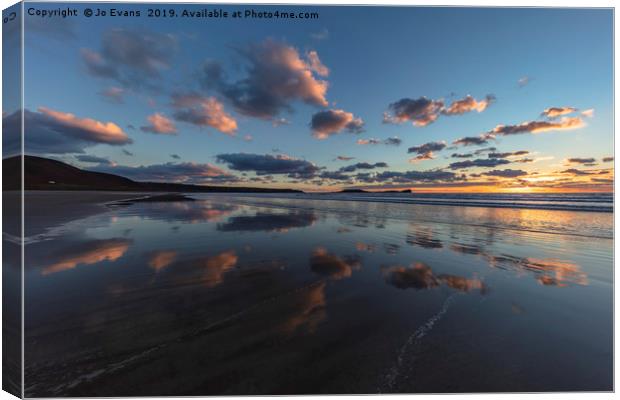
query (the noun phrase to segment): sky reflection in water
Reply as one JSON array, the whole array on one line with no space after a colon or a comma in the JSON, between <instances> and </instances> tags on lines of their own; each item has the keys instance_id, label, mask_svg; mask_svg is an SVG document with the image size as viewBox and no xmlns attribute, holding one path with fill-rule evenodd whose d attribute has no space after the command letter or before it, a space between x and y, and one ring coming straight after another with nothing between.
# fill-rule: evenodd
<instances>
[{"instance_id":1,"label":"sky reflection in water","mask_svg":"<svg viewBox=\"0 0 620 400\"><path fill-rule=\"evenodd\" d=\"M288 207L217 196L201 196L201 202L145 203L112 207L109 212L89 217L61 237L28 245L26 280L26 373L33 384L25 392L32 396L66 395L233 394L337 393L488 391L606 390L611 383L612 240L606 239L499 229L459 223L427 223L405 218L390 218L381 213L322 211L315 207Z\"/></svg>"}]
</instances>

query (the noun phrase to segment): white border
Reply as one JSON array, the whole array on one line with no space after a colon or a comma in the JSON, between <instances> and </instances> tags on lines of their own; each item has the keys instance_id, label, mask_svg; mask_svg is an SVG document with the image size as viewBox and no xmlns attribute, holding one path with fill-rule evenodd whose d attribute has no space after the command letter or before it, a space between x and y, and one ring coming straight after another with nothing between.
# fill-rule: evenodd
<instances>
[{"instance_id":1,"label":"white border","mask_svg":"<svg viewBox=\"0 0 620 400\"><path fill-rule=\"evenodd\" d=\"M534 0L505 0L500 3L496 0L477 0L473 1L459 0L426 0L420 1L390 0L384 3L377 0L325 0L303 1L298 0L286 1L276 1L254 0L250 1L236 0L214 1L210 0L204 1L154 0L146 1L129 1L135 3L192 3L215 4L296 4L319 5L366 5L387 6L391 5L408 6L419 6L516 7L581 7L590 8L597 7L614 8L614 2L609 0ZM530 394L526 393L506 394L492 394L452 395L383 395L400 399L407 398L423 400L432 399L438 396L449 396L455 399L497 398L502 399L541 399L558 400L589 399L603 399L616 397L614 393L586 393ZM614 77L618 71L618 65L616 61L616 45L618 41L618 33L615 29L615 8L614 11ZM311 399L319 399L324 396L278 396L278 399L294 399L298 398ZM2 10L17 2L10 0L0 0ZM14 399L15 397L3 391L0 394L0 400ZM618 81L614 79L614 106L619 87ZM346 400L358 398L361 396L337 396L338 399ZM618 244L615 240L616 229L614 229L614 255L617 254ZM614 310L618 309L618 300L615 294L615 283L614 285ZM614 313L614 333L618 333L618 322ZM614 387L618 380L618 368L614 368ZM234 400L248 397L229 396L220 398ZM614 213L614 228L618 226L618 213ZM614 140L614 153L617 153L620 143ZM82 1L64 0L68 3L73 2L77 3L92 2L97 1ZM615 122L618 110L614 107L614 133L615 131ZM186 399L186 397L168 397L165 399ZM614 284L615 282L615 268L617 264L614 256ZM0 79L0 94L3 87ZM0 162L0 177L3 170ZM0 50L2 42L0 29ZM614 347L614 359L617 351ZM54 2L45 0L38 0L45 2ZM372 395L364 397L380 397ZM149 399L152 397L144 397L141 399ZM23 45L22 47L22 62L23 60ZM22 271L22 286L23 284L23 269ZM2 70L0 62L0 75ZM24 99L22 91L22 104ZM614 196L614 207L616 206ZM2 253L0 248L0 258Z\"/></svg>"}]
</instances>

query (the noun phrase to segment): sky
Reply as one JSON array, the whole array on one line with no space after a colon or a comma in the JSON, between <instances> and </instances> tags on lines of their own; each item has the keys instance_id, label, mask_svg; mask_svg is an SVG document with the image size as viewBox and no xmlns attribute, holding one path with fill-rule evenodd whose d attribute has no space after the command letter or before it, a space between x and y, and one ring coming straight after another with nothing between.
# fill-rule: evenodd
<instances>
[{"instance_id":1,"label":"sky","mask_svg":"<svg viewBox=\"0 0 620 400\"><path fill-rule=\"evenodd\" d=\"M72 4L80 16L66 18L25 15L24 84L25 153L58 159L85 169L113 173L137 180L217 185L293 188L308 191L328 191L354 187L370 190L401 189L468 192L613 191L613 132L612 11L608 9L564 9L246 6L216 7L229 13L229 18L182 17L183 9L192 12L216 9L199 5L176 5L161 7L176 12L174 17L148 18L148 5L106 4L99 8L140 11L140 17L83 17L84 6ZM316 12L319 18L303 19L231 18L232 12L251 8L257 11ZM2 111L5 130L18 125L19 106L6 101ZM25 3L34 10L65 8L62 4ZM5 141L5 154L18 147Z\"/></svg>"}]
</instances>

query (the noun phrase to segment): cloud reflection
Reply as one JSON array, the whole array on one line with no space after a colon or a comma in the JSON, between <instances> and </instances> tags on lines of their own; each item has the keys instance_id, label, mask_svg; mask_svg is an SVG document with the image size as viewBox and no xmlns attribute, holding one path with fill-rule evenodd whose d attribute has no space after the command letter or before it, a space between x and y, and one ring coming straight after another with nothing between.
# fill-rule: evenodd
<instances>
[{"instance_id":1,"label":"cloud reflection","mask_svg":"<svg viewBox=\"0 0 620 400\"><path fill-rule=\"evenodd\" d=\"M311 270L319 275L327 277L333 280L339 280L345 278L351 277L354 270L359 270L361 267L361 263L359 257L350 256L340 257L334 254L328 253L326 249L322 247L317 247L313 252L310 259Z\"/></svg>"},{"instance_id":2,"label":"cloud reflection","mask_svg":"<svg viewBox=\"0 0 620 400\"><path fill-rule=\"evenodd\" d=\"M224 232L235 231L255 231L278 232L285 232L293 228L304 228L312 225L317 219L314 213L310 212L293 212L286 214L278 214L258 212L255 216L238 216L232 217L225 223L218 224L217 229Z\"/></svg>"},{"instance_id":3,"label":"cloud reflection","mask_svg":"<svg viewBox=\"0 0 620 400\"><path fill-rule=\"evenodd\" d=\"M298 310L294 315L287 319L282 327L282 332L290 334L301 328L305 328L310 334L315 333L320 323L326 319L326 299L325 292L326 282L320 282L320 283L303 292L298 300Z\"/></svg>"},{"instance_id":4,"label":"cloud reflection","mask_svg":"<svg viewBox=\"0 0 620 400\"><path fill-rule=\"evenodd\" d=\"M588 285L587 273L583 272L580 266L570 261L553 258L548 258L518 257L504 254L496 256L486 252L480 247L475 245L459 244L454 244L449 249L463 254L478 255L487 261L491 267L503 269L514 269L535 274L535 278L541 285L564 287L571 285Z\"/></svg>"},{"instance_id":5,"label":"cloud reflection","mask_svg":"<svg viewBox=\"0 0 620 400\"><path fill-rule=\"evenodd\" d=\"M164 269L168 266L173 262L174 262L177 256L177 251L164 250L162 251L156 251L150 255L148 263L149 267L153 269L157 272Z\"/></svg>"},{"instance_id":6,"label":"cloud reflection","mask_svg":"<svg viewBox=\"0 0 620 400\"><path fill-rule=\"evenodd\" d=\"M486 294L489 290L484 283L478 279L470 279L455 275L443 274L435 275L431 268L424 263L417 262L408 267L400 266L382 267L381 270L385 280L389 284L400 289L407 289L412 288L418 290L437 288L442 284L459 291L466 292L477 290L482 294Z\"/></svg>"},{"instance_id":7,"label":"cloud reflection","mask_svg":"<svg viewBox=\"0 0 620 400\"><path fill-rule=\"evenodd\" d=\"M112 238L114 239L94 240L79 244L73 247L67 249L53 257L56 261L43 268L41 272L42 275L48 275L67 270L73 269L80 265L90 265L105 261L114 262L124 255L132 243L132 240L119 238Z\"/></svg>"}]
</instances>

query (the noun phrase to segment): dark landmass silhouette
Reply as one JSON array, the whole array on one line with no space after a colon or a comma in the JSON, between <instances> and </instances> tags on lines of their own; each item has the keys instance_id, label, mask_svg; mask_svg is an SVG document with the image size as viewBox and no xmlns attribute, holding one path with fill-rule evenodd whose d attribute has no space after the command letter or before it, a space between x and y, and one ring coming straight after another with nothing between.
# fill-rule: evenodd
<instances>
[{"instance_id":1,"label":"dark landmass silhouette","mask_svg":"<svg viewBox=\"0 0 620 400\"><path fill-rule=\"evenodd\" d=\"M212 186L172 183L150 182L139 182L120 176L112 174L90 171L78 168L59 161L41 157L24 155L24 190L78 190L111 191L168 192L249 192L272 193L303 193L299 190L287 189L228 186ZM3 159L3 190L21 190L21 155Z\"/></svg>"}]
</instances>

